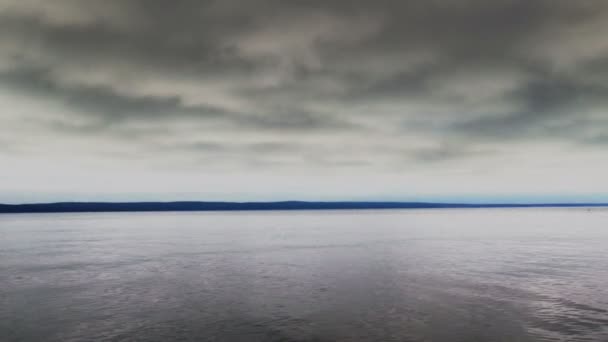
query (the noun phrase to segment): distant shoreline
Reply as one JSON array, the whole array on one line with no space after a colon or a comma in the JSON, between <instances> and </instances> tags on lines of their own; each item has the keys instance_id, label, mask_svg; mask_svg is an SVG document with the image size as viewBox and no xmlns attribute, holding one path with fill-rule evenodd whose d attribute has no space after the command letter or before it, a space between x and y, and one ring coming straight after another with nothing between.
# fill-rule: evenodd
<instances>
[{"instance_id":1,"label":"distant shoreline","mask_svg":"<svg viewBox=\"0 0 608 342\"><path fill-rule=\"evenodd\" d=\"M596 207L608 207L608 203L544 203L512 204L508 203L496 204L445 203L425 202L362 202L358 201L322 202L294 201L264 202L217 202L180 201L176 202L68 202L21 204L0 204L0 214L21 213L68 213L91 212L158 212L181 211L260 211L313 210L360 210L383 209L445 209L452 208L457 209L476 208L557 208Z\"/></svg>"}]
</instances>

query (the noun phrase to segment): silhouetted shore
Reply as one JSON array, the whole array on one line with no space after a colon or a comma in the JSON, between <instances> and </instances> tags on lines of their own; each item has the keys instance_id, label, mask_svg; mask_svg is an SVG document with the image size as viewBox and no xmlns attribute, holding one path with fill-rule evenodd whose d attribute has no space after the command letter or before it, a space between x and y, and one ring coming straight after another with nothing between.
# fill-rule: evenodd
<instances>
[{"instance_id":1,"label":"silhouetted shore","mask_svg":"<svg viewBox=\"0 0 608 342\"><path fill-rule=\"evenodd\" d=\"M464 208L515 208L538 207L606 207L608 203L545 203L523 204L472 204L450 203L414 202L318 202L296 201L266 202L199 202L190 201L186 202L71 202L24 204L0 204L0 213L33 213L88 212L149 212L172 211L256 211L279 210L354 210L377 209L417 209Z\"/></svg>"}]
</instances>

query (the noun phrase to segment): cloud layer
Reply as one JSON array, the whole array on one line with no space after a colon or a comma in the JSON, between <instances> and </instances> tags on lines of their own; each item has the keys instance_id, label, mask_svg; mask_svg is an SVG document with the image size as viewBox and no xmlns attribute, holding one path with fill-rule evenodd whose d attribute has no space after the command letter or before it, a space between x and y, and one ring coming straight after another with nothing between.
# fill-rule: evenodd
<instances>
[{"instance_id":1,"label":"cloud layer","mask_svg":"<svg viewBox=\"0 0 608 342\"><path fill-rule=\"evenodd\" d=\"M537 1L495 0L438 1L340 0L310 1L216 0L106 0L0 0L0 96L3 106L0 116L0 151L6 163L39 162L43 156L79 163L88 159L126 166L136 163L186 172L264 172L281 175L308 170L318 177L326 172L365 172L369 175L436 172L437 167L454 173L464 169L482 174L510 167L516 171L555 168L592 161L602 170L608 162L602 153L608 140L608 4L604 1L541 0Z\"/></svg>"}]
</instances>

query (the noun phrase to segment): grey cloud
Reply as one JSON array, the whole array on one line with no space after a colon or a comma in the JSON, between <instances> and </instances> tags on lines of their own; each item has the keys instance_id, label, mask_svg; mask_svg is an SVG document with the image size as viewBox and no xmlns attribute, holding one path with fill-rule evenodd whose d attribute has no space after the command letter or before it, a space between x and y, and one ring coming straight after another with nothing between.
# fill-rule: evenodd
<instances>
[{"instance_id":1,"label":"grey cloud","mask_svg":"<svg viewBox=\"0 0 608 342\"><path fill-rule=\"evenodd\" d=\"M81 110L83 115L99 114L96 117L103 118L109 122L125 119L131 116L144 115L148 117L167 115L179 109L179 100L175 98L144 97L140 98L125 97L114 93L109 89L83 86L79 87L60 86L54 83L50 74L47 70L26 69L16 70L0 74L0 81L7 82L12 86L32 95L54 99L67 104Z\"/></svg>"},{"instance_id":2,"label":"grey cloud","mask_svg":"<svg viewBox=\"0 0 608 342\"><path fill-rule=\"evenodd\" d=\"M185 106L178 98L172 97L163 98L150 96L142 97L125 96L103 87L82 87L60 86L52 82L47 70L15 70L0 75L0 79L25 92L36 96L54 99L66 104L81 113L80 118L85 119L85 123L62 122L51 118L40 118L42 122L49 121L51 128L73 133L90 134L118 128L126 122L141 120L149 122L159 120L162 124L163 120L193 119L198 120L218 121L229 128L239 128L265 130L282 130L297 131L345 129L354 128L353 124L334 117L299 110L295 112L289 108L262 113L234 113L218 108L214 108L201 105L193 106ZM154 130L150 133L160 133Z\"/></svg>"},{"instance_id":3,"label":"grey cloud","mask_svg":"<svg viewBox=\"0 0 608 342\"><path fill-rule=\"evenodd\" d=\"M5 153L15 152L14 145L14 143L13 143L7 139L2 139L4 138L0 137L0 151L4 152Z\"/></svg>"},{"instance_id":4,"label":"grey cloud","mask_svg":"<svg viewBox=\"0 0 608 342\"><path fill-rule=\"evenodd\" d=\"M522 108L518 111L505 113L495 116L490 115L486 117L456 123L450 126L451 130L488 139L529 138L538 139L553 138L577 140L582 135L592 126L608 128L605 123L587 119L588 113L591 109L600 109L608 107L608 87L588 84L568 79L553 79L546 77L530 81L507 96Z\"/></svg>"},{"instance_id":5,"label":"grey cloud","mask_svg":"<svg viewBox=\"0 0 608 342\"><path fill-rule=\"evenodd\" d=\"M338 130L357 129L356 125L345 120L329 116L325 116L314 113L292 109L278 112L279 113L267 113L271 115L255 115L245 116L241 119L243 123L261 129L285 130L290 131L317 131L328 130L333 131Z\"/></svg>"},{"instance_id":6,"label":"grey cloud","mask_svg":"<svg viewBox=\"0 0 608 342\"><path fill-rule=\"evenodd\" d=\"M608 134L600 134L590 137L584 140L589 143L603 145L608 145Z\"/></svg>"},{"instance_id":7,"label":"grey cloud","mask_svg":"<svg viewBox=\"0 0 608 342\"><path fill-rule=\"evenodd\" d=\"M448 161L456 159L468 158L484 156L495 153L494 151L482 150L473 150L462 146L446 145L445 144L435 148L421 149L411 152L411 157L418 161L427 162L431 162Z\"/></svg>"},{"instance_id":8,"label":"grey cloud","mask_svg":"<svg viewBox=\"0 0 608 342\"><path fill-rule=\"evenodd\" d=\"M92 6L93 2L58 0L53 8L37 1L3 1L11 6L0 17L0 83L34 99L53 99L72 109L78 120L67 122L51 117L40 117L40 121L57 134L139 136L141 143L156 146L158 140L177 140L184 134L203 137L208 133L223 134L223 141L190 145L178 143L174 146L193 153L229 153L241 134L254 135L256 141L236 154L244 160L254 154L279 155L290 152L319 156L321 161L309 160L313 164L357 164L372 155L362 149L342 162L339 156L302 142L302 135L318 137L319 144L341 144L388 139L385 148L392 149L401 137L417 136L433 145L464 143L468 148L445 147L413 151L409 159L419 162L463 159L479 155L485 144L506 144L515 139L556 140L581 144L603 140L608 124L592 119L606 110L608 50L590 49L588 55L567 49L570 43L564 32L608 19L608 5L602 1L577 2L562 0L435 1L343 0L292 2L265 0L243 1L211 1L111 0ZM178 121L194 127L186 132L169 128L170 123ZM604 39L586 30L590 46ZM281 142L264 145L265 136L275 134ZM561 53L571 57L565 67L555 57ZM345 142L324 140L348 132ZM492 88L513 74L511 83Z\"/></svg>"},{"instance_id":9,"label":"grey cloud","mask_svg":"<svg viewBox=\"0 0 608 342\"><path fill-rule=\"evenodd\" d=\"M222 153L231 151L234 152L259 153L274 153L278 152L283 153L289 153L301 151L302 146L297 144L287 144L272 142L233 143L229 144L225 144L211 141L199 141L194 142L174 144L157 145L156 148L168 150L177 150L177 151L186 149L194 151L207 152L222 152Z\"/></svg>"}]
</instances>

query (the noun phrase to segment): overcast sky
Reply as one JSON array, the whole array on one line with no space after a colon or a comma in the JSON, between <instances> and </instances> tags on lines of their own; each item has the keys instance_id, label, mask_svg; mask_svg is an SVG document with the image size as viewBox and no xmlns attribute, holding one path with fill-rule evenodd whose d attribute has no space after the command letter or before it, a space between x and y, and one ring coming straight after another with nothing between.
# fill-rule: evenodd
<instances>
[{"instance_id":1,"label":"overcast sky","mask_svg":"<svg viewBox=\"0 0 608 342\"><path fill-rule=\"evenodd\" d=\"M281 1L243 0L0 0L0 202L63 200L150 200L390 199L527 198L608 199L608 1L536 0L453 0L306 0Z\"/></svg>"}]
</instances>

